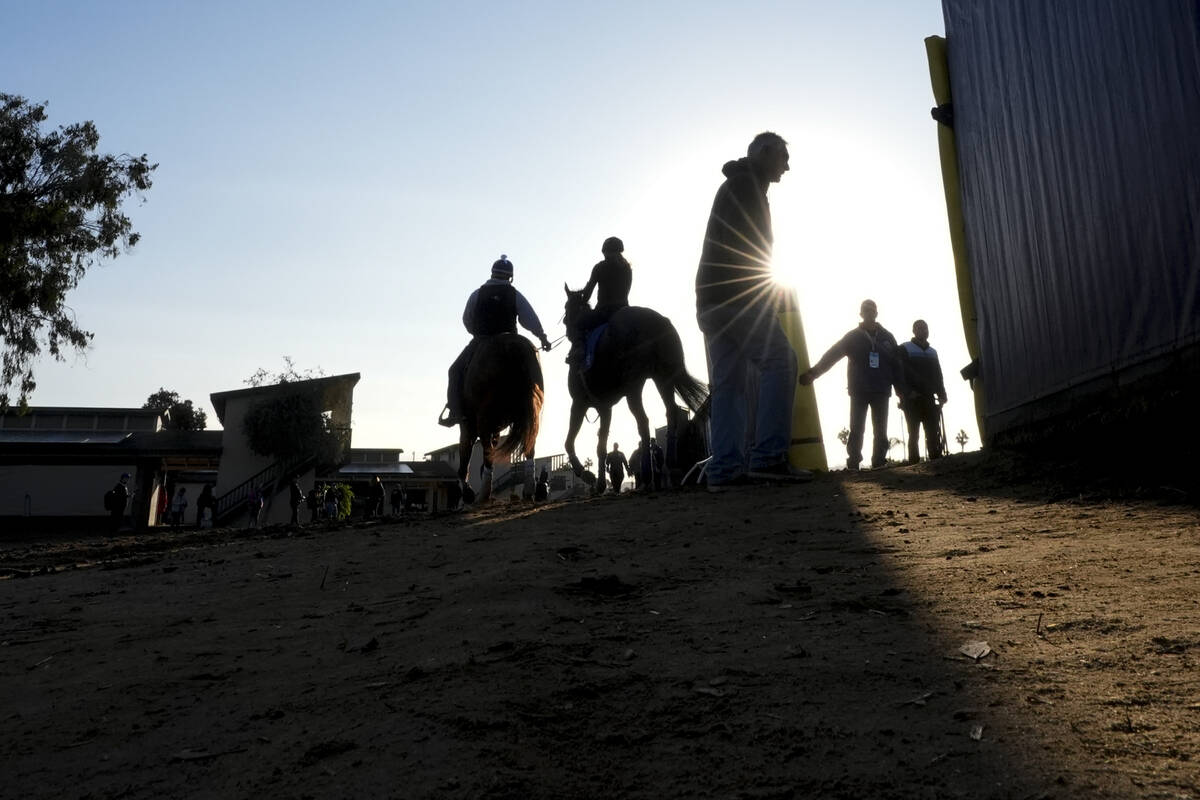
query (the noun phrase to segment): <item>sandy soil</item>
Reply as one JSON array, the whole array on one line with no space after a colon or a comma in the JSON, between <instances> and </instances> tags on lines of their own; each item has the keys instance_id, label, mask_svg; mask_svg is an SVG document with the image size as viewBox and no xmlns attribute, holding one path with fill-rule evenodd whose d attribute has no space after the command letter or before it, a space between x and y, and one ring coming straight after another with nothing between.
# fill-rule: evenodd
<instances>
[{"instance_id":1,"label":"sandy soil","mask_svg":"<svg viewBox=\"0 0 1200 800\"><path fill-rule=\"evenodd\" d=\"M1200 516L1193 505L1165 503L1171 489L1122 500L1109 490L1092 493L994 458L968 454L925 465L852 475L835 473L803 486L752 488L717 496L696 491L587 499L541 506L505 503L441 518L298 531L204 531L104 541L8 542L0 555L0 679L5 797L803 798L1200 798Z\"/></svg>"}]
</instances>

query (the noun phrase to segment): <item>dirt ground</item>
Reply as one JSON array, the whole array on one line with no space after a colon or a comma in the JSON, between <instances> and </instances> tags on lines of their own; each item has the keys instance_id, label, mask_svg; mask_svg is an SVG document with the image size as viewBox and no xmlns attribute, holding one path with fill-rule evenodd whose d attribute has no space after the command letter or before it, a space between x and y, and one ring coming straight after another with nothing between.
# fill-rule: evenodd
<instances>
[{"instance_id":1,"label":"dirt ground","mask_svg":"<svg viewBox=\"0 0 1200 800\"><path fill-rule=\"evenodd\" d=\"M967 454L930 464L856 474L834 473L802 486L756 487L716 496L699 491L602 497L536 506L505 503L437 518L286 531L212 531L38 543L8 538L0 557L0 705L5 797L206 798L1200 798L1200 516L1186 496L1167 486L1126 493L1084 485L992 456Z\"/></svg>"}]
</instances>

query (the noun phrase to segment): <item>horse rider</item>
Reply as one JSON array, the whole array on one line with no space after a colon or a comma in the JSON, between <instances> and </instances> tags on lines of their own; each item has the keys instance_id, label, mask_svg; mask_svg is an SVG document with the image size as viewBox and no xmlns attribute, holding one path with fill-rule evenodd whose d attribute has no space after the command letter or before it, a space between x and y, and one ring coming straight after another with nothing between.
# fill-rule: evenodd
<instances>
[{"instance_id":1,"label":"horse rider","mask_svg":"<svg viewBox=\"0 0 1200 800\"><path fill-rule=\"evenodd\" d=\"M517 333L517 323L538 337L543 351L550 351L551 344L533 308L523 295L512 286L513 266L505 254L492 264L490 279L473 292L468 299L463 314L463 324L473 337L450 367L447 396L447 406L438 424L449 427L463 423L463 383L467 367L481 340L487 337L508 333Z\"/></svg>"},{"instance_id":2,"label":"horse rider","mask_svg":"<svg viewBox=\"0 0 1200 800\"><path fill-rule=\"evenodd\" d=\"M594 266L589 280L583 290L583 299L589 303L593 291L598 288L597 303L595 308L580 315L567 333L572 346L565 362L572 366L579 365L584 359L587 334L607 322L616 311L629 305L628 297L632 282L632 267L622 254L624 249L623 241L616 237L610 237L602 243L603 260Z\"/></svg>"}]
</instances>

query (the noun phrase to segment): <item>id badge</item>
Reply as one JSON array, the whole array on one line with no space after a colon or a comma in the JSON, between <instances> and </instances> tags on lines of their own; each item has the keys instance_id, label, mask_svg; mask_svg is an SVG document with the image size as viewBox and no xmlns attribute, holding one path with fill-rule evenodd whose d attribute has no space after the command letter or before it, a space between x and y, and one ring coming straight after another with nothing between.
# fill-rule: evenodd
<instances>
[{"instance_id":1,"label":"id badge","mask_svg":"<svg viewBox=\"0 0 1200 800\"><path fill-rule=\"evenodd\" d=\"M873 369L877 369L880 365L880 360L878 352L869 352L869 367Z\"/></svg>"}]
</instances>

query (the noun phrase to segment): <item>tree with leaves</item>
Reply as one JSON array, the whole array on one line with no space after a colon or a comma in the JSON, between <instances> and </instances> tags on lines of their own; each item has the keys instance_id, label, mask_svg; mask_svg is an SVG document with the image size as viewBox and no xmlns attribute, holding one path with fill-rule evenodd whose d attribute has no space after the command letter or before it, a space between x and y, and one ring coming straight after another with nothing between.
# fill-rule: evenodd
<instances>
[{"instance_id":1,"label":"tree with leaves","mask_svg":"<svg viewBox=\"0 0 1200 800\"><path fill-rule=\"evenodd\" d=\"M960 445L960 453L965 451L965 444L969 441L970 437L968 433L964 429L960 429L955 438L956 442Z\"/></svg>"},{"instance_id":2,"label":"tree with leaves","mask_svg":"<svg viewBox=\"0 0 1200 800\"><path fill-rule=\"evenodd\" d=\"M192 400L183 400L177 392L169 391L161 387L157 392L150 395L142 408L167 413L169 427L176 430L195 431L206 429L206 412L195 407Z\"/></svg>"},{"instance_id":3,"label":"tree with leaves","mask_svg":"<svg viewBox=\"0 0 1200 800\"><path fill-rule=\"evenodd\" d=\"M275 375L261 367L244 383L252 387L278 385L279 389L250 407L242 423L242 430L253 452L287 463L294 463L312 458L322 467L340 464L350 437L349 429L338 428L321 407L320 393L310 386L296 385L325 375L319 367L299 372L290 357L284 356L285 370Z\"/></svg>"},{"instance_id":4,"label":"tree with leaves","mask_svg":"<svg viewBox=\"0 0 1200 800\"><path fill-rule=\"evenodd\" d=\"M149 190L155 165L144 156L98 154L99 134L91 121L43 130L46 119L45 104L31 103L18 95L0 94L0 332L0 409L8 407L10 390L15 388L22 407L36 386L32 364L44 349L61 361L64 349L85 350L94 336L80 327L65 300L89 269L103 259L111 259L135 245L139 238L121 207L128 196Z\"/></svg>"},{"instance_id":5,"label":"tree with leaves","mask_svg":"<svg viewBox=\"0 0 1200 800\"><path fill-rule=\"evenodd\" d=\"M844 446L848 444L850 435L850 432L848 428L843 428L837 435L837 437Z\"/></svg>"}]
</instances>

